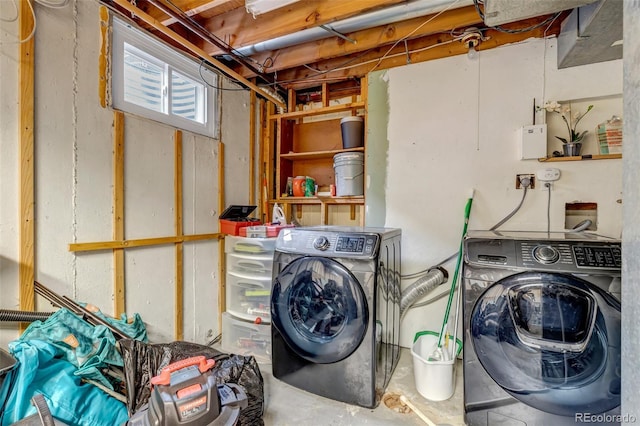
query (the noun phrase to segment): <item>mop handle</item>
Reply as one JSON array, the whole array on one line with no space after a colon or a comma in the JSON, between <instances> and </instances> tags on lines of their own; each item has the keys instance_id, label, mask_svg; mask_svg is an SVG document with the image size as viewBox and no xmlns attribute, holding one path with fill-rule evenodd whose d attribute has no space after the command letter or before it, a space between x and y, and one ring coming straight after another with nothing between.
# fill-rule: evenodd
<instances>
[{"instance_id":1,"label":"mop handle","mask_svg":"<svg viewBox=\"0 0 640 426\"><path fill-rule=\"evenodd\" d=\"M442 342L444 333L447 326L450 313L450 310L455 290L458 277L458 273L462 259L463 243L467 230L470 214L473 198L473 191L466 204L464 216L464 222L462 236L460 242L458 254L454 273L448 299L444 319L439 336L438 343L438 348L442 348Z\"/></svg>"}]
</instances>

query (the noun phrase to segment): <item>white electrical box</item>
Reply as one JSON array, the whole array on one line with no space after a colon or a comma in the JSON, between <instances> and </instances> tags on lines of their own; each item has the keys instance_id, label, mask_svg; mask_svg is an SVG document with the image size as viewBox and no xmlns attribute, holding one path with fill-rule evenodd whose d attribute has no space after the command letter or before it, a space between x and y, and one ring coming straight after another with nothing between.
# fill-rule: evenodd
<instances>
[{"instance_id":1,"label":"white electrical box","mask_svg":"<svg viewBox=\"0 0 640 426\"><path fill-rule=\"evenodd\" d=\"M536 177L539 181L550 182L559 180L561 174L559 168L547 168L545 169L541 169L536 172Z\"/></svg>"},{"instance_id":2,"label":"white electrical box","mask_svg":"<svg viewBox=\"0 0 640 426\"><path fill-rule=\"evenodd\" d=\"M536 159L546 157L547 153L547 128L546 124L542 124L538 125L532 125L524 126L519 129L519 154L521 160L532 159Z\"/></svg>"}]
</instances>

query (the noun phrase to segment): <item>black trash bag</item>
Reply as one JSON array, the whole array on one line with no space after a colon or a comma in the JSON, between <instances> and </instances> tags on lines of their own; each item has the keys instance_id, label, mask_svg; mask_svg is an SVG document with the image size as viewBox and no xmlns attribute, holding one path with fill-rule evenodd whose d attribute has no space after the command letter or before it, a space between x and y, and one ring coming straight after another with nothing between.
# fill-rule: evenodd
<instances>
[{"instance_id":1,"label":"black trash bag","mask_svg":"<svg viewBox=\"0 0 640 426\"><path fill-rule=\"evenodd\" d=\"M119 342L124 363L125 382L127 394L127 408L131 417L147 403L151 393L150 384L150 379L159 374L162 368L174 362L200 355L216 361L213 371L216 377L217 384L228 383L234 383L243 387L247 395L248 406L241 410L237 425L244 426L263 426L264 398L263 379L257 363L253 356L244 356L224 353L208 346L182 341L163 344L150 344L130 339L124 339Z\"/></svg>"}]
</instances>

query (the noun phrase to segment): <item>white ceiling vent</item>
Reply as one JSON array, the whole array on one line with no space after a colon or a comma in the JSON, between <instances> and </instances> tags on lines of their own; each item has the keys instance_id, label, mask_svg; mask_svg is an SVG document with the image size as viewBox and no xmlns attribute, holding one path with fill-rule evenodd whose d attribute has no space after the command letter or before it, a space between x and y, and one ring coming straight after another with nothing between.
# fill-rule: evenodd
<instances>
[{"instance_id":1,"label":"white ceiling vent","mask_svg":"<svg viewBox=\"0 0 640 426\"><path fill-rule=\"evenodd\" d=\"M564 10L571 9L595 2L597 0L484 0L484 6L485 24L489 26L494 26L547 14L555 13Z\"/></svg>"}]
</instances>

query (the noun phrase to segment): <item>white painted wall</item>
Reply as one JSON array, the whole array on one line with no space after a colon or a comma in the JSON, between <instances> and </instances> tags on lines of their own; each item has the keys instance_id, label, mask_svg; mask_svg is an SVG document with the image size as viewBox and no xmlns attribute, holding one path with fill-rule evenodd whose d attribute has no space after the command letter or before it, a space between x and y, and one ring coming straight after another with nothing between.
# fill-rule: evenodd
<instances>
[{"instance_id":1,"label":"white painted wall","mask_svg":"<svg viewBox=\"0 0 640 426\"><path fill-rule=\"evenodd\" d=\"M15 309L18 305L18 288L14 284L18 279L18 261L19 251L18 238L19 232L18 213L19 197L18 172L18 147L15 142L18 136L18 108L17 104L18 88L18 46L17 42L18 26L17 21L7 22L17 14L12 2L0 1L0 16L4 18L0 22L0 307L6 309ZM7 336L15 336L9 324L0 322L0 346L6 348Z\"/></svg>"},{"instance_id":2,"label":"white painted wall","mask_svg":"<svg viewBox=\"0 0 640 426\"><path fill-rule=\"evenodd\" d=\"M550 208L550 230L563 230L565 203L579 201L598 203L598 233L621 238L621 226L622 160L541 163L536 160L518 160L517 130L520 126L531 124L533 100L565 100L607 97L602 105L595 98L595 108L583 121L592 141L585 140L585 154L592 143L595 150L595 126L615 113L622 114L622 60L558 70L556 66L556 39L534 39L517 44L480 52L479 60L471 61L464 55L401 67L374 74L370 80L383 79L388 86L388 106L385 226L403 228L402 273L406 275L435 265L457 251L462 233L464 208L471 189L476 190L468 229L488 229L512 211L522 199L523 190L515 190L515 176L551 166L561 169L562 179L552 185ZM499 229L547 231L547 190L541 185L529 191L520 211ZM401 345L409 348L417 330L440 330L446 303L445 298L433 304L411 310L405 318L401 330ZM444 265L453 277L455 260ZM446 284L430 295L449 291ZM382 171L367 169L369 175ZM560 148L550 144L550 151ZM404 288L413 281L403 281ZM541 112L537 120L545 120Z\"/></svg>"},{"instance_id":3,"label":"white painted wall","mask_svg":"<svg viewBox=\"0 0 640 426\"><path fill-rule=\"evenodd\" d=\"M99 30L98 5L97 1L73 0L64 9L49 9L34 2L37 19L36 44L35 122L36 248L36 279L60 294L95 304L108 314L113 314L113 257L111 251L76 253L69 252L68 243L112 240L113 206L113 112L98 105L98 68ZM125 239L174 236L174 128L127 114L125 121ZM0 309L19 309L17 264L19 247L18 106L18 61L17 26L15 22L0 22L0 178ZM174 341L174 315L175 255L173 246L157 246L125 250L126 311L140 313L148 328L150 341ZM183 132L183 218L185 234L215 233L218 229L218 140ZM219 333L218 314L218 241L184 243L184 340L205 344ZM245 203L248 196L248 92L222 92L222 138L226 147L225 177L229 203ZM17 324L0 322L0 347L18 336ZM12 14L12 2L0 1L1 17L6 18ZM45 299L38 299L37 308L44 311L53 309Z\"/></svg>"}]
</instances>

